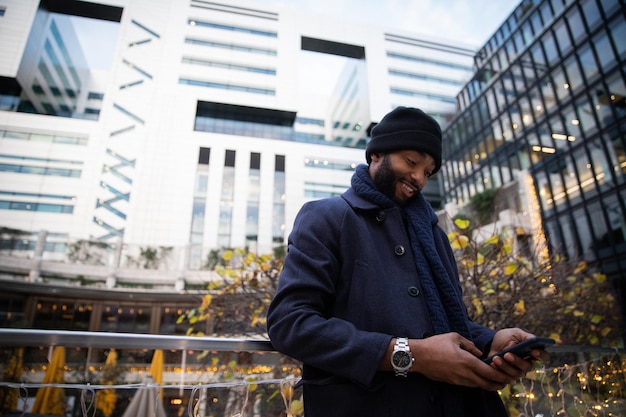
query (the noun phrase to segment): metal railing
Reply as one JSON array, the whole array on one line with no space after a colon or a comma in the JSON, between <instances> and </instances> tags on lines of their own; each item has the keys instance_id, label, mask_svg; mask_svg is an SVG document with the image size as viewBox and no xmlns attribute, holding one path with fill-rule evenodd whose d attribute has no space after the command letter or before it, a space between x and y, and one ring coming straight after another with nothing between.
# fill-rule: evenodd
<instances>
[{"instance_id":1,"label":"metal railing","mask_svg":"<svg viewBox=\"0 0 626 417\"><path fill-rule=\"evenodd\" d=\"M165 335L122 333L51 330L23 329L0 329L0 346L55 346L130 349L143 349L147 347L151 349L196 350L227 351L275 351L269 340L262 340L231 338L199 337L175 335Z\"/></svg>"},{"instance_id":2,"label":"metal railing","mask_svg":"<svg viewBox=\"0 0 626 417\"><path fill-rule=\"evenodd\" d=\"M111 417L119 417L139 391L159 387L165 395L163 401L168 414L192 417L239 415L253 417L261 417L283 413L297 417L301 412L301 389L293 389L299 377L300 365L275 351L270 341L263 337L253 338L194 337L186 336L26 329L7 329L0 329L0 353L5 355L19 348L31 349L30 363L20 381L7 381L5 376L10 362L0 360L0 375L4 374L6 379L0 380L0 390L6 388L20 391L22 400L33 399L37 390L52 384L41 383L48 364L46 360L56 345L68 348L68 362L64 372L69 376L62 385L67 395L77 398L74 408L79 413L95 403L84 402L85 392L115 389L118 394L118 407ZM626 350L622 348L559 345L549 348L552 357L549 363L539 365L525 378L499 392L509 410L518 410L518 415L566 415L572 417L593 415L609 417L626 416ZM124 371L124 378L111 385L99 385L105 372L105 357L114 348L123 359L118 366ZM168 355L164 364L164 380L158 385L144 377L151 373L152 350L163 349ZM209 352L202 360L202 352Z\"/></svg>"}]
</instances>

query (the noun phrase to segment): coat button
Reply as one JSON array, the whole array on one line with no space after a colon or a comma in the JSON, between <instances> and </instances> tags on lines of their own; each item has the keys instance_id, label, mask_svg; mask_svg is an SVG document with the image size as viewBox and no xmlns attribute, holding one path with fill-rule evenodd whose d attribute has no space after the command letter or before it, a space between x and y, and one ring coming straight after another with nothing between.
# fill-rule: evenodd
<instances>
[{"instance_id":1,"label":"coat button","mask_svg":"<svg viewBox=\"0 0 626 417\"><path fill-rule=\"evenodd\" d=\"M386 217L386 213L384 211L380 211L376 216L376 220L380 222L384 221Z\"/></svg>"},{"instance_id":2,"label":"coat button","mask_svg":"<svg viewBox=\"0 0 626 417\"><path fill-rule=\"evenodd\" d=\"M419 290L417 287L412 286L408 288L408 294L414 297L418 296L420 291Z\"/></svg>"},{"instance_id":3,"label":"coat button","mask_svg":"<svg viewBox=\"0 0 626 417\"><path fill-rule=\"evenodd\" d=\"M433 389L429 391L429 398L431 402L432 403L436 403L438 399L438 391L434 389Z\"/></svg>"},{"instance_id":4,"label":"coat button","mask_svg":"<svg viewBox=\"0 0 626 417\"><path fill-rule=\"evenodd\" d=\"M400 256L405 254L405 248L401 245L396 245L394 249L395 254Z\"/></svg>"}]
</instances>

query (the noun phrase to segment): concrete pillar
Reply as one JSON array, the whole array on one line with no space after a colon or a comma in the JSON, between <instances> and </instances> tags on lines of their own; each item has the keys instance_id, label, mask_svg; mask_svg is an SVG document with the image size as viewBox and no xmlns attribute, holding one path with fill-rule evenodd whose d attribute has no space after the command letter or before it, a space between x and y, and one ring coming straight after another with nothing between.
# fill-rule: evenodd
<instances>
[{"instance_id":1,"label":"concrete pillar","mask_svg":"<svg viewBox=\"0 0 626 417\"><path fill-rule=\"evenodd\" d=\"M123 240L120 237L115 244L115 248L112 263L110 266L109 274L106 279L106 288L115 288L117 279L116 276L117 271L120 265L121 258L122 254L123 244Z\"/></svg>"},{"instance_id":2,"label":"concrete pillar","mask_svg":"<svg viewBox=\"0 0 626 417\"><path fill-rule=\"evenodd\" d=\"M40 281L40 273L42 260L46 241L48 232L45 230L40 230L38 234L37 242L34 250L34 254L31 269L29 273L29 282L36 282Z\"/></svg>"}]
</instances>

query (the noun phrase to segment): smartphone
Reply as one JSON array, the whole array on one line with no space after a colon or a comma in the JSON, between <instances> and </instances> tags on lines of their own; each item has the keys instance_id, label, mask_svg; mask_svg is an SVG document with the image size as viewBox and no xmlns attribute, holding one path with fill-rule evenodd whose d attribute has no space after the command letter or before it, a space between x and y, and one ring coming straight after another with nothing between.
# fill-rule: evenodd
<instances>
[{"instance_id":1,"label":"smartphone","mask_svg":"<svg viewBox=\"0 0 626 417\"><path fill-rule=\"evenodd\" d=\"M526 358L530 356L531 351L534 349L544 349L555 344L555 340L551 338L541 337L535 337L523 341L515 345L501 351L482 360L487 364L491 363L494 357L498 356L502 357L505 354L510 352L522 358Z\"/></svg>"}]
</instances>

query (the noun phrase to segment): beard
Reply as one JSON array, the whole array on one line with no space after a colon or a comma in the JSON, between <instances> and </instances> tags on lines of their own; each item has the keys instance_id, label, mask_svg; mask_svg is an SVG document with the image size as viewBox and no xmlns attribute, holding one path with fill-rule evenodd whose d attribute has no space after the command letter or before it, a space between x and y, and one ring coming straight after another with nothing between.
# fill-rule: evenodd
<instances>
[{"instance_id":1,"label":"beard","mask_svg":"<svg viewBox=\"0 0 626 417\"><path fill-rule=\"evenodd\" d=\"M399 181L402 176L396 174L392 167L389 155L384 155L381 163L374 175L373 181L376 187L380 192L399 205L404 206L407 201L398 199L396 192ZM420 191L418 191L410 198L413 198L418 195ZM412 184L416 185L412 181L408 181ZM419 187L415 186L415 188L419 190Z\"/></svg>"}]
</instances>

